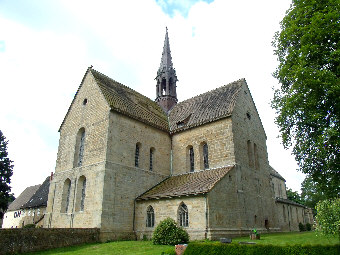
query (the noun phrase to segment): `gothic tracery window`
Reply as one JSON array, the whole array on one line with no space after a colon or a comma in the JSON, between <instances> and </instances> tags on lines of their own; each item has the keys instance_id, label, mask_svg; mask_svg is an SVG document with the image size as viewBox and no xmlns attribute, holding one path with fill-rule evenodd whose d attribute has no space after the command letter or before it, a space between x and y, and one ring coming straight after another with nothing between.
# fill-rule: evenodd
<instances>
[{"instance_id":1,"label":"gothic tracery window","mask_svg":"<svg viewBox=\"0 0 340 255\"><path fill-rule=\"evenodd\" d=\"M188 210L187 206L183 203L181 203L179 207L178 213L179 225L182 227L188 227L189 223L188 218Z\"/></svg>"},{"instance_id":2,"label":"gothic tracery window","mask_svg":"<svg viewBox=\"0 0 340 255\"><path fill-rule=\"evenodd\" d=\"M147 210L147 216L146 223L146 227L154 227L155 219L154 210L152 206L149 206Z\"/></svg>"}]
</instances>

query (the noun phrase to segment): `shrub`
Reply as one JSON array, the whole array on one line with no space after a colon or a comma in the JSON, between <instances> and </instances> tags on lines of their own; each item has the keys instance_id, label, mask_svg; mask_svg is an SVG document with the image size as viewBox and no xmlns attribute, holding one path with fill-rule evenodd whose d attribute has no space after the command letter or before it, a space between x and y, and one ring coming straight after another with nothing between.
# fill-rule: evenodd
<instances>
[{"instance_id":1,"label":"shrub","mask_svg":"<svg viewBox=\"0 0 340 255\"><path fill-rule=\"evenodd\" d=\"M177 226L176 222L173 219L169 218L164 219L166 220L161 221L154 231L152 239L153 244L172 245L174 245L182 243L187 243L189 240L189 236L187 232L187 231L182 228Z\"/></svg>"},{"instance_id":2,"label":"shrub","mask_svg":"<svg viewBox=\"0 0 340 255\"><path fill-rule=\"evenodd\" d=\"M340 245L308 245L304 246L300 245L286 246L262 245L261 244L251 245L228 244L214 243L190 243L184 253L184 255L236 255L243 254L264 255L262 254L271 255L295 255L299 254L318 255L337 255L340 248Z\"/></svg>"},{"instance_id":3,"label":"shrub","mask_svg":"<svg viewBox=\"0 0 340 255\"><path fill-rule=\"evenodd\" d=\"M306 228L304 224L300 222L298 226L299 227L299 231L301 232L306 231Z\"/></svg>"},{"instance_id":4,"label":"shrub","mask_svg":"<svg viewBox=\"0 0 340 255\"><path fill-rule=\"evenodd\" d=\"M35 228L35 224L27 224L26 226L25 224L23 228Z\"/></svg>"},{"instance_id":5,"label":"shrub","mask_svg":"<svg viewBox=\"0 0 340 255\"><path fill-rule=\"evenodd\" d=\"M310 223L306 223L306 231L311 231L312 229L312 225Z\"/></svg>"}]
</instances>

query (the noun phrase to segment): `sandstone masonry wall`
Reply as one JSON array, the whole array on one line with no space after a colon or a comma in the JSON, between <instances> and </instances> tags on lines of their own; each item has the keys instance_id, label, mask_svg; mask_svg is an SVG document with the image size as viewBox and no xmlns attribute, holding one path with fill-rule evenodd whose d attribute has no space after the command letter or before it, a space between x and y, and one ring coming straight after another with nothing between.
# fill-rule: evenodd
<instances>
[{"instance_id":1,"label":"sandstone masonry wall","mask_svg":"<svg viewBox=\"0 0 340 255\"><path fill-rule=\"evenodd\" d=\"M200 196L184 197L164 199L154 200L147 200L137 201L136 206L136 216L135 227L136 231L137 239L143 239L143 236L147 236L146 237L151 239L152 233L160 222L168 217L172 218L177 222L179 222L178 215L178 210L181 203L185 203L188 209L189 226L184 228L188 231L191 240L201 240L207 237L206 232L207 225L206 218L206 200L205 196ZM151 228L146 227L147 208L150 204L153 207L155 216L155 226Z\"/></svg>"},{"instance_id":2,"label":"sandstone masonry wall","mask_svg":"<svg viewBox=\"0 0 340 255\"><path fill-rule=\"evenodd\" d=\"M235 159L239 170L237 174L237 185L239 205L242 206L243 215L241 227L250 229L254 227L263 231L268 230L278 230L273 190L271 184L266 143L266 136L261 122L247 86L243 85L238 95L232 116L233 128L233 140L235 148Z\"/></svg>"},{"instance_id":3,"label":"sandstone masonry wall","mask_svg":"<svg viewBox=\"0 0 340 255\"><path fill-rule=\"evenodd\" d=\"M209 168L215 168L223 166L232 165L235 163L234 148L232 134L232 127L231 118L226 118L221 120L177 133L172 136L173 160L173 175L185 173L190 171L189 165L188 146L192 146L194 150L195 165L194 170L203 170L203 159L202 142L206 142L208 146L209 164Z\"/></svg>"},{"instance_id":4,"label":"sandstone masonry wall","mask_svg":"<svg viewBox=\"0 0 340 255\"><path fill-rule=\"evenodd\" d=\"M57 160L55 174L50 186L47 209L44 226L49 227L61 228L66 227L101 227L101 218L103 191L107 135L109 123L109 115L110 109L97 84L91 73L87 73L72 103L60 129L60 136ZM85 130L84 153L82 165L78 166L75 160L79 153L76 148L77 134L82 127ZM68 178L71 182L68 211L64 213L61 205L62 200L64 184ZM86 185L84 211L76 210L76 205L80 203L81 193L82 187L78 186L79 179L83 175L86 179Z\"/></svg>"}]
</instances>

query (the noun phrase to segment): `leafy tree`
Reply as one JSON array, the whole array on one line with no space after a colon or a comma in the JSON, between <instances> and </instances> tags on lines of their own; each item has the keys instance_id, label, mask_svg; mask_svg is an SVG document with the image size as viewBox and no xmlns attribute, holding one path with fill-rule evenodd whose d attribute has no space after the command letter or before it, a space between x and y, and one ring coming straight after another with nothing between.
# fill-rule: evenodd
<instances>
[{"instance_id":1,"label":"leafy tree","mask_svg":"<svg viewBox=\"0 0 340 255\"><path fill-rule=\"evenodd\" d=\"M320 232L325 235L331 235L338 236L340 242L340 198L335 198L337 199L332 199L321 201L317 204L316 209L317 207L316 226L316 230Z\"/></svg>"},{"instance_id":2,"label":"leafy tree","mask_svg":"<svg viewBox=\"0 0 340 255\"><path fill-rule=\"evenodd\" d=\"M11 181L11 177L13 173L13 168L14 166L12 165L13 161L11 161L8 157L7 146L8 142L3 134L1 130L0 131L0 218L4 217L3 216L3 212L7 210L8 206L8 204L11 200L12 194L10 194L11 188L9 185Z\"/></svg>"},{"instance_id":3,"label":"leafy tree","mask_svg":"<svg viewBox=\"0 0 340 255\"><path fill-rule=\"evenodd\" d=\"M286 189L287 197L288 199L295 202L300 204L304 204L304 202L301 198L300 194L296 191L292 191L292 189L288 189L287 191Z\"/></svg>"},{"instance_id":4,"label":"leafy tree","mask_svg":"<svg viewBox=\"0 0 340 255\"><path fill-rule=\"evenodd\" d=\"M318 202L326 199L325 193L321 191L317 183L314 182L312 178L308 175L304 180L301 185L301 190L302 190L301 194L301 198L304 202L304 205L313 209L314 215L316 212L315 208Z\"/></svg>"},{"instance_id":5,"label":"leafy tree","mask_svg":"<svg viewBox=\"0 0 340 255\"><path fill-rule=\"evenodd\" d=\"M313 180L324 193L326 197L336 197L340 192L340 96L340 51L339 47L340 41L340 0L292 0L292 4L281 23L281 31L276 33L273 42L279 65L273 75L279 80L280 88L275 91L271 106L277 111L276 123L279 127L283 143L286 148L293 146L293 152L302 172L309 174Z\"/></svg>"}]
</instances>

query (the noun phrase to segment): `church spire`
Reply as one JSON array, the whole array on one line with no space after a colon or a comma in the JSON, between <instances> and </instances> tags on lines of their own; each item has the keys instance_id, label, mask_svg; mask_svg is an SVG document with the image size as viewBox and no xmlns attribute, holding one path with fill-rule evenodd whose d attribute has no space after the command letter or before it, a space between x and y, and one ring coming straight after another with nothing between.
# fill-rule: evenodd
<instances>
[{"instance_id":1,"label":"church spire","mask_svg":"<svg viewBox=\"0 0 340 255\"><path fill-rule=\"evenodd\" d=\"M157 80L156 91L156 102L162 107L165 112L167 112L177 103L176 84L177 80L176 72L173 66L170 48L168 33L168 29L166 27L166 31L164 43L162 55L160 66L157 72L157 76L155 79Z\"/></svg>"}]
</instances>

